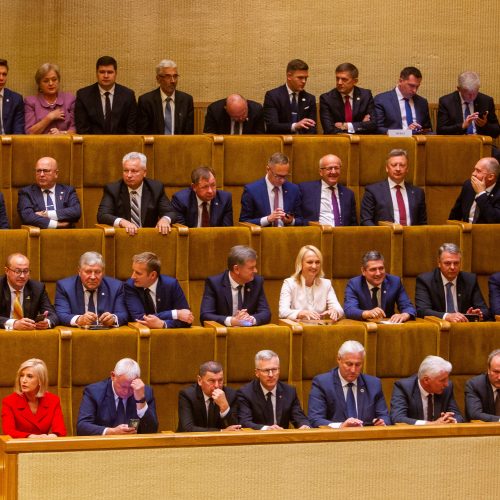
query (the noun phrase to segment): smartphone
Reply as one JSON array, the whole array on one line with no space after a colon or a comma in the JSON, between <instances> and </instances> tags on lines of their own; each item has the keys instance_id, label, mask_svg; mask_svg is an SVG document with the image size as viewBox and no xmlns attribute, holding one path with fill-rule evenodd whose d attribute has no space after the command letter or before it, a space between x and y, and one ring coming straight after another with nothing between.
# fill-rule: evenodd
<instances>
[{"instance_id":1,"label":"smartphone","mask_svg":"<svg viewBox=\"0 0 500 500\"><path fill-rule=\"evenodd\" d=\"M464 314L464 315L468 320L470 322L479 322L480 318L478 314Z\"/></svg>"},{"instance_id":2,"label":"smartphone","mask_svg":"<svg viewBox=\"0 0 500 500\"><path fill-rule=\"evenodd\" d=\"M129 428L133 428L136 430L137 430L140 422L140 419L129 419L128 426Z\"/></svg>"},{"instance_id":3,"label":"smartphone","mask_svg":"<svg viewBox=\"0 0 500 500\"><path fill-rule=\"evenodd\" d=\"M374 426L374 422L372 421L364 421L363 423L363 427L372 426Z\"/></svg>"},{"instance_id":4,"label":"smartphone","mask_svg":"<svg viewBox=\"0 0 500 500\"><path fill-rule=\"evenodd\" d=\"M35 321L36 323L44 321L47 317L45 314L37 314L36 318L35 316Z\"/></svg>"}]
</instances>

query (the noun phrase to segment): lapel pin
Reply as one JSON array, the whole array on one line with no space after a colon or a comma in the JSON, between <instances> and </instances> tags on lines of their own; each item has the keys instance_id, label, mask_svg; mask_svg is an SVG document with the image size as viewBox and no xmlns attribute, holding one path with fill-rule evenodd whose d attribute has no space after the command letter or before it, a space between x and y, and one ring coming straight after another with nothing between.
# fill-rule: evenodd
<instances>
[{"instance_id":1,"label":"lapel pin","mask_svg":"<svg viewBox=\"0 0 500 500\"><path fill-rule=\"evenodd\" d=\"M360 391L360 393L364 393L364 388L361 388Z\"/></svg>"}]
</instances>

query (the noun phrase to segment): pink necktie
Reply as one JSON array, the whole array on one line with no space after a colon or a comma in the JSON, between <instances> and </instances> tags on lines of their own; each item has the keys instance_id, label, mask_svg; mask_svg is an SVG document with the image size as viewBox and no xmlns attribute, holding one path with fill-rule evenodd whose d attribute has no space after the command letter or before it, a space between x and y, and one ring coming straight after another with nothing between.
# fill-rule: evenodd
<instances>
[{"instance_id":1,"label":"pink necktie","mask_svg":"<svg viewBox=\"0 0 500 500\"><path fill-rule=\"evenodd\" d=\"M352 122L352 110L349 96L345 96L345 122L350 123Z\"/></svg>"},{"instance_id":2,"label":"pink necktie","mask_svg":"<svg viewBox=\"0 0 500 500\"><path fill-rule=\"evenodd\" d=\"M396 185L396 198L398 206L399 214L400 224L404 226L407 225L407 219L406 210L403 198L401 192L401 187L400 185Z\"/></svg>"}]
</instances>

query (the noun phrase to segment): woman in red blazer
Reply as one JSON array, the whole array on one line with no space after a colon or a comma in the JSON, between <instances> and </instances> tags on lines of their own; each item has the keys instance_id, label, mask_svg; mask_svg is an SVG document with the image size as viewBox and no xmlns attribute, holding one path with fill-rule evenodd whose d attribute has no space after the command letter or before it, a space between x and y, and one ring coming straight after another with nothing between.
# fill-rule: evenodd
<instances>
[{"instance_id":1,"label":"woman in red blazer","mask_svg":"<svg viewBox=\"0 0 500 500\"><path fill-rule=\"evenodd\" d=\"M22 363L17 373L13 393L2 400L2 425L3 433L15 438L37 438L65 436L66 432L59 397L47 392L49 379L47 367L42 360L33 358Z\"/></svg>"}]
</instances>

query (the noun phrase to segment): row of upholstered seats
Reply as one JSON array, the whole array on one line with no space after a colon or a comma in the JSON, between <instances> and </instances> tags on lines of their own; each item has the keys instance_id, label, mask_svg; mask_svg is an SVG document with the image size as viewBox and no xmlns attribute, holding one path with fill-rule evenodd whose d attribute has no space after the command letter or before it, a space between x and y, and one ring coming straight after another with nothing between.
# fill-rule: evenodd
<instances>
[{"instance_id":1,"label":"row of upholstered seats","mask_svg":"<svg viewBox=\"0 0 500 500\"><path fill-rule=\"evenodd\" d=\"M392 148L406 148L409 156L409 180L426 190L429 224L444 224L462 183L470 176L474 164L480 157L491 155L491 138L479 136L418 136L407 138L392 138L384 136L364 136L348 135L308 137L300 136L100 136L1 136L0 159L0 189L5 197L8 216L12 227L19 227L20 221L17 212L17 194L19 189L34 182L34 165L41 156L53 156L59 163L59 182L75 186L82 205L82 217L77 227L92 227L96 222L97 211L104 185L121 178L122 158L128 151L141 151L148 157L148 176L163 181L168 195L190 185L190 171L201 164L212 166L216 173L218 186L233 193L234 217L238 220L240 209L240 198L244 185L263 176L268 158L279 150L290 157L292 168L291 180L296 183L318 179L318 161L324 154L333 153L342 158L343 166L341 181L354 191L358 207L366 185L385 178L385 157Z\"/></svg>"}]
</instances>

